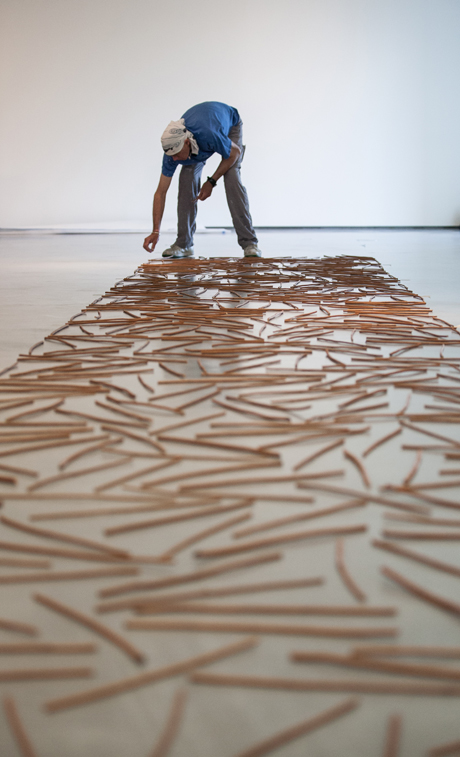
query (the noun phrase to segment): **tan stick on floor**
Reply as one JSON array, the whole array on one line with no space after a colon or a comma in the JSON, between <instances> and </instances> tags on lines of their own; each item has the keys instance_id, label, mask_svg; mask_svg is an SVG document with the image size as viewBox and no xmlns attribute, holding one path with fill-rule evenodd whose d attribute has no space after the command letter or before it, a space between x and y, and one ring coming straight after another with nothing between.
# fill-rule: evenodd
<instances>
[{"instance_id":1,"label":"tan stick on floor","mask_svg":"<svg viewBox=\"0 0 460 757\"><path fill-rule=\"evenodd\" d=\"M443 744L433 748L428 752L428 757L448 757L451 755L458 755L460 752L460 739L455 741Z\"/></svg>"},{"instance_id":2,"label":"tan stick on floor","mask_svg":"<svg viewBox=\"0 0 460 757\"><path fill-rule=\"evenodd\" d=\"M334 693L363 693L374 694L418 696L447 696L460 697L460 685L448 683L435 683L413 682L399 679L391 681L379 679L309 679L264 677L237 675L214 674L199 671L192 674L190 679L193 683L222 686L231 686L301 692L309 691Z\"/></svg>"},{"instance_id":3,"label":"tan stick on floor","mask_svg":"<svg viewBox=\"0 0 460 757\"><path fill-rule=\"evenodd\" d=\"M6 696L3 700L3 705L7 721L21 753L22 757L37 757L37 753L32 744L29 738L21 719L14 698Z\"/></svg>"},{"instance_id":4,"label":"tan stick on floor","mask_svg":"<svg viewBox=\"0 0 460 757\"><path fill-rule=\"evenodd\" d=\"M459 615L460 615L460 604L453 602L452 601L439 596L410 581L400 574L387 567L382 567L381 570L382 574L399 584L399 585L410 593L445 611Z\"/></svg>"},{"instance_id":5,"label":"tan stick on floor","mask_svg":"<svg viewBox=\"0 0 460 757\"><path fill-rule=\"evenodd\" d=\"M164 728L154 749L149 757L167 757L171 747L175 739L181 723L187 697L187 689L181 688L175 693L168 716Z\"/></svg>"},{"instance_id":6,"label":"tan stick on floor","mask_svg":"<svg viewBox=\"0 0 460 757\"><path fill-rule=\"evenodd\" d=\"M267 538L256 540L233 546L211 549L203 549L195 552L195 556L201 558L225 557L243 552L296 541L309 538L319 538L331 536L350 535L366 532L367 528L366 524L360 524L348 526L340 526L303 531L299 531Z\"/></svg>"},{"instance_id":7,"label":"tan stick on floor","mask_svg":"<svg viewBox=\"0 0 460 757\"><path fill-rule=\"evenodd\" d=\"M32 625L6 619L0 617L0 629L3 630L15 633L21 633L30 636L37 636L39 632L37 627Z\"/></svg>"},{"instance_id":8,"label":"tan stick on floor","mask_svg":"<svg viewBox=\"0 0 460 757\"><path fill-rule=\"evenodd\" d=\"M393 637L397 635L398 629L391 627L339 627L290 624L235 621L201 621L174 619L136 619L127 621L125 627L130 630L153 631L184 631L236 633L246 633L302 636L308 637L315 636L329 638L362 638Z\"/></svg>"},{"instance_id":9,"label":"tan stick on floor","mask_svg":"<svg viewBox=\"0 0 460 757\"><path fill-rule=\"evenodd\" d=\"M133 598L102 603L95 607L98 612L109 612L132 608L143 613L144 607L148 614L150 606L154 611L158 608L169 604L196 599L204 599L241 594L318 586L324 584L324 580L321 576L308 579L296 579L284 581L262 582L262 583L231 586L178 592L160 595L156 597L151 595L141 595Z\"/></svg>"},{"instance_id":10,"label":"tan stick on floor","mask_svg":"<svg viewBox=\"0 0 460 757\"><path fill-rule=\"evenodd\" d=\"M328 709L272 736L262 741L248 749L238 753L237 757L261 757L292 741L299 738L316 729L324 726L350 712L358 707L359 701L357 698L353 697L348 699L336 706Z\"/></svg>"},{"instance_id":11,"label":"tan stick on floor","mask_svg":"<svg viewBox=\"0 0 460 757\"><path fill-rule=\"evenodd\" d=\"M216 566L199 570L189 573L152 580L138 581L107 588L100 591L98 595L102 598L115 596L133 591L154 590L171 586L197 581L204 580L210 577L252 566L263 564L267 562L277 561L282 558L282 552L272 552L256 557L227 561Z\"/></svg>"},{"instance_id":12,"label":"tan stick on floor","mask_svg":"<svg viewBox=\"0 0 460 757\"><path fill-rule=\"evenodd\" d=\"M98 634L118 647L136 662L140 663L144 662L144 656L142 652L116 632L85 614L75 610L51 598L41 594L35 594L34 599L41 604L85 626Z\"/></svg>"},{"instance_id":13,"label":"tan stick on floor","mask_svg":"<svg viewBox=\"0 0 460 757\"><path fill-rule=\"evenodd\" d=\"M239 641L200 655L195 656L167 666L148 671L138 675L126 678L72 695L49 701L45 705L46 711L53 713L65 709L90 703L94 701L124 693L161 680L188 673L194 669L217 661L252 648L258 643L258 639L254 637L247 637Z\"/></svg>"},{"instance_id":14,"label":"tan stick on floor","mask_svg":"<svg viewBox=\"0 0 460 757\"><path fill-rule=\"evenodd\" d=\"M388 719L385 741L383 754L382 757L399 757L402 725L402 717L398 714L393 714Z\"/></svg>"},{"instance_id":15,"label":"tan stick on floor","mask_svg":"<svg viewBox=\"0 0 460 757\"><path fill-rule=\"evenodd\" d=\"M365 602L367 598L365 593L360 588L351 576L346 566L344 558L344 539L341 538L336 540L335 558L335 562L337 570L345 585L352 595L360 602Z\"/></svg>"}]
</instances>

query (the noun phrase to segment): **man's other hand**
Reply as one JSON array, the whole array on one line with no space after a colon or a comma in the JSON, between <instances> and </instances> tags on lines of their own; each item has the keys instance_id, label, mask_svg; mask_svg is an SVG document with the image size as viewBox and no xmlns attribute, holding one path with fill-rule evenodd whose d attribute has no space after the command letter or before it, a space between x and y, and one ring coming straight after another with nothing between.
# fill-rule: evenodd
<instances>
[{"instance_id":1,"label":"man's other hand","mask_svg":"<svg viewBox=\"0 0 460 757\"><path fill-rule=\"evenodd\" d=\"M153 252L158 242L159 238L159 232L153 232L148 236L144 240L143 248L148 252Z\"/></svg>"},{"instance_id":2,"label":"man's other hand","mask_svg":"<svg viewBox=\"0 0 460 757\"><path fill-rule=\"evenodd\" d=\"M203 185L197 197L197 200L204 200L211 196L212 191L213 187L209 181L206 181Z\"/></svg>"}]
</instances>

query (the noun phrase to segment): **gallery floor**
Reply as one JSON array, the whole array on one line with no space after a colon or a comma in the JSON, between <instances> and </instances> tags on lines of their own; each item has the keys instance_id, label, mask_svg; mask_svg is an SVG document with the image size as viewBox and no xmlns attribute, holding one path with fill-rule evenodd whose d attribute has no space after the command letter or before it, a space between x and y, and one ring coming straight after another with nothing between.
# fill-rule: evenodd
<instances>
[{"instance_id":1,"label":"gallery floor","mask_svg":"<svg viewBox=\"0 0 460 757\"><path fill-rule=\"evenodd\" d=\"M285 757L427 757L459 753L459 728L458 551L460 518L458 497L460 342L456 331L431 317L423 303L386 276L386 271L427 302L436 317L460 325L460 231L297 231L260 232L266 268L220 260L241 257L233 232L197 234L196 265L187 272L180 263L148 266L42 346L31 348L150 259L138 234L0 234L0 472L1 532L0 693L14 699L35 751L22 748L7 723L8 706L0 707L0 753L12 757L248 757L270 753ZM157 669L240 642L248 647L186 674L142 681ZM86 644L86 651L17 655L7 643L15 641ZM211 590L195 619L197 605L158 606L176 584L179 591ZM52 556L54 577L20 576L20 559ZM180 711L183 686L188 692L176 740L169 746L164 730L174 700ZM155 592L136 607L110 608L111 599L123 601L136 584L117 576L139 575L136 591ZM266 740L326 711L330 715L300 729L297 740L268 746ZM109 636L90 627L61 611L65 605L107 626ZM431 596L412 593L381 567L398 569ZM412 652L382 652L373 662L369 648L374 645L412 645ZM252 518L247 534L229 534L230 523ZM226 576L225 560L254 560ZM38 627L37 639L20 636L20 622ZM423 553L425 564L393 550L393 546ZM207 599L229 595L219 616ZM208 567L217 569L210 582L191 583ZM29 671L47 669L49 680L34 680ZM53 551L74 549L78 539L87 556ZM2 618L18 622L17 634L10 633ZM129 640L130 646L110 638L110 630ZM12 374L8 369L20 354L26 355ZM158 252L175 240L165 233ZM147 658L138 666L136 645ZM293 649L309 659L293 660ZM259 634L256 648L248 634Z\"/></svg>"}]
</instances>

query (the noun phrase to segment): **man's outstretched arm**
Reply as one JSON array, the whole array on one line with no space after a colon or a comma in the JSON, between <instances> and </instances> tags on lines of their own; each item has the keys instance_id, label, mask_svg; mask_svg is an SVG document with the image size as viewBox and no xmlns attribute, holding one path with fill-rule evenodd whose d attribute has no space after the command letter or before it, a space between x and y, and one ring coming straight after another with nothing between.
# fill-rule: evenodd
<instances>
[{"instance_id":1,"label":"man's outstretched arm","mask_svg":"<svg viewBox=\"0 0 460 757\"><path fill-rule=\"evenodd\" d=\"M223 176L237 161L241 154L241 150L233 141L229 157L221 161L211 178L217 182L219 178ZM199 200L205 200L211 195L213 187L209 181L205 181L197 198Z\"/></svg>"},{"instance_id":2,"label":"man's outstretched arm","mask_svg":"<svg viewBox=\"0 0 460 757\"><path fill-rule=\"evenodd\" d=\"M167 191L168 191L172 177L168 177L162 174L156 191L154 195L153 204L153 209L152 213L153 217L153 230L151 234L145 238L143 246L148 252L152 252L155 248L159 238L161 222L163 216Z\"/></svg>"}]
</instances>

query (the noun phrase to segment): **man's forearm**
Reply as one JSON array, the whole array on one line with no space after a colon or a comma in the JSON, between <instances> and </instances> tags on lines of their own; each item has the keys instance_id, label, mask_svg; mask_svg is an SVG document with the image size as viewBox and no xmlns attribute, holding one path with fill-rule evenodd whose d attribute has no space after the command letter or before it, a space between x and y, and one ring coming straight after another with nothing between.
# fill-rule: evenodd
<instances>
[{"instance_id":1,"label":"man's forearm","mask_svg":"<svg viewBox=\"0 0 460 757\"><path fill-rule=\"evenodd\" d=\"M164 212L165 205L166 195L156 192L154 196L152 215L153 219L153 231L159 231L160 229L162 219Z\"/></svg>"}]
</instances>

